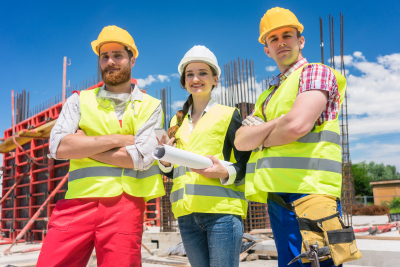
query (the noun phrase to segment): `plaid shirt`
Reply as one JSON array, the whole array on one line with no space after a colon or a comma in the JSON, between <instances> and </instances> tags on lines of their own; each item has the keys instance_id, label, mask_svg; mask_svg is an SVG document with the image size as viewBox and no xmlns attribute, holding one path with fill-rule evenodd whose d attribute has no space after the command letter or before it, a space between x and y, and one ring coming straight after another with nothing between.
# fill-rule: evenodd
<instances>
[{"instance_id":1,"label":"plaid shirt","mask_svg":"<svg viewBox=\"0 0 400 267\"><path fill-rule=\"evenodd\" d=\"M298 95L301 93L312 90L321 90L328 91L328 101L326 107L316 122L315 125L322 125L326 121L335 119L338 113L339 109L340 97L336 78L332 70L326 66L317 64L311 64L304 67L300 77ZM286 80L288 76L294 72L294 71L308 63L306 59L304 58L295 63L289 68L282 73L275 77L270 86L276 85L274 89L265 101L263 107L263 113L265 117L265 110L269 101L282 83Z\"/></svg>"}]
</instances>

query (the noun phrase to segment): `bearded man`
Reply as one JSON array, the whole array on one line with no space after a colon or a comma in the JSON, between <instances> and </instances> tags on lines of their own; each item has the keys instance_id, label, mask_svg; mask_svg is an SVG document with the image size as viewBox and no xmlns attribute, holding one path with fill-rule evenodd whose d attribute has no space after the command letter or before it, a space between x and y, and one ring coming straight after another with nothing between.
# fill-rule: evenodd
<instances>
[{"instance_id":1,"label":"bearded man","mask_svg":"<svg viewBox=\"0 0 400 267\"><path fill-rule=\"evenodd\" d=\"M86 266L95 246L98 266L141 266L141 242L143 230L143 214L146 201L165 194L160 171L151 154L152 150L158 145L154 129L162 126L162 113L160 101L145 94L135 85L131 83L131 70L139 53L133 39L127 31L115 26L106 26L96 40L92 42L92 47L98 58L104 83L102 87L75 93L67 100L51 133L49 146L50 154L54 159L70 159L68 187L64 200L59 200L54 208L48 227L48 231L36 266Z\"/></svg>"}]
</instances>

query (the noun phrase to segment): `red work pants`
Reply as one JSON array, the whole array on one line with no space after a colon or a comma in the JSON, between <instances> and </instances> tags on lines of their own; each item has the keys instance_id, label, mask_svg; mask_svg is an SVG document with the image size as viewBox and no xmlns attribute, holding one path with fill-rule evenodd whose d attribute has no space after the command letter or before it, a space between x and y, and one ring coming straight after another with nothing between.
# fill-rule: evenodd
<instances>
[{"instance_id":1,"label":"red work pants","mask_svg":"<svg viewBox=\"0 0 400 267\"><path fill-rule=\"evenodd\" d=\"M89 260L94 247L96 250L97 262L98 266L104 267L115 266L121 267L126 266L141 266L141 244L143 229L143 214L145 207L143 198L134 197L125 193L116 197L59 200L54 208L48 227L48 232L46 237L36 267L68 267L85 267Z\"/></svg>"}]
</instances>

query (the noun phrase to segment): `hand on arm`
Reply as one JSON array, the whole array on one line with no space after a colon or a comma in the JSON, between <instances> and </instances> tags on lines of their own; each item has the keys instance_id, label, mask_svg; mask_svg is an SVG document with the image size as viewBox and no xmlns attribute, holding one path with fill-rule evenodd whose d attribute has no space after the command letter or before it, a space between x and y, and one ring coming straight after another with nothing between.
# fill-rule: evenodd
<instances>
[{"instance_id":1,"label":"hand on arm","mask_svg":"<svg viewBox=\"0 0 400 267\"><path fill-rule=\"evenodd\" d=\"M260 146L263 142L268 136L275 127L277 123L281 118L276 118L276 119L269 121L259 125L247 126L242 127L237 130L235 138L234 144L237 150L242 151L250 151L255 149Z\"/></svg>"},{"instance_id":2,"label":"hand on arm","mask_svg":"<svg viewBox=\"0 0 400 267\"><path fill-rule=\"evenodd\" d=\"M283 117L279 121L276 126L269 135L263 142L264 147L268 147L284 145L295 141L310 132L314 126L316 121L319 117L325 108L328 100L328 91L312 90L299 94L296 99L291 110Z\"/></svg>"}]
</instances>

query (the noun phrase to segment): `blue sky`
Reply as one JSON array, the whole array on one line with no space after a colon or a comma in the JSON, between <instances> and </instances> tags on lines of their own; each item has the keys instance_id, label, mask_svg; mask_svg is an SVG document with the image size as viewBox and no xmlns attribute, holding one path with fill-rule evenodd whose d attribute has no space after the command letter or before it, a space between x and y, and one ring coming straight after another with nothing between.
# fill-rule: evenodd
<instances>
[{"instance_id":1,"label":"blue sky","mask_svg":"<svg viewBox=\"0 0 400 267\"><path fill-rule=\"evenodd\" d=\"M400 121L398 116L400 83L400 36L397 32L400 9L400 1L386 1L381 3L374 1L249 1L64 1L9 1L2 3L0 11L0 65L2 104L0 108L0 133L11 126L11 110L10 91L25 89L31 93L31 107L62 92L62 57L67 56L72 62L67 71L67 79L74 85L96 74L96 56L91 49L90 42L95 40L103 27L109 25L116 25L127 29L135 40L140 54L133 70L133 77L138 78L151 95L155 96L155 91L166 86L172 87L172 100L176 106L188 96L179 86L179 80L176 76L178 63L186 52L194 45L205 45L216 54L220 65L237 58L252 59L255 64L255 71L258 82L264 77L279 74L278 70L266 71L276 64L264 54L262 45L257 42L259 22L264 13L270 8L280 6L292 10L305 28L303 34L307 42L303 53L310 62L320 62L319 31L319 16L324 21L325 61L329 55L328 14L335 18L335 54L339 55L339 11L344 14L344 52L349 72L349 100L351 157L356 163L363 160L395 165L400 169Z\"/></svg>"}]
</instances>

